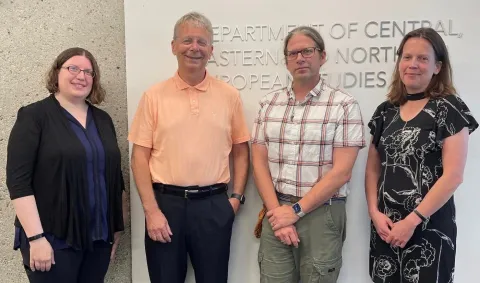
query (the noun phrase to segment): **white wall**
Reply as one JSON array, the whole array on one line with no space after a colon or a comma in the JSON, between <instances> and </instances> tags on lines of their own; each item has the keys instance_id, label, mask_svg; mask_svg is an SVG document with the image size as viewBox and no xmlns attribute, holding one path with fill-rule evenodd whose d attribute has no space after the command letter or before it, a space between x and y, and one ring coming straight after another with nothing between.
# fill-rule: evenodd
<instances>
[{"instance_id":1,"label":"white wall","mask_svg":"<svg viewBox=\"0 0 480 283\"><path fill-rule=\"evenodd\" d=\"M176 69L176 58L171 54L170 45L174 24L179 17L192 10L200 11L210 18L215 28L216 39L214 55L219 66L212 62L207 66L212 75L236 77L234 84L240 89L243 85L243 77L255 81L241 90L248 124L251 129L254 117L258 109L258 101L274 83L277 73L282 83L286 81L286 72L282 62L270 61L265 65L266 50L272 54L278 53L281 60L283 33L277 38L279 29L283 27L282 31L292 29L289 25L310 24L319 29L325 40L330 59L321 72L333 74L332 84L338 83L337 74L343 76L348 72L354 73L356 77L365 76L375 78L366 82L358 82L347 89L359 100L366 125L378 103L383 101L386 90L384 78L388 85L394 64L394 47L398 46L402 38L397 29L405 23L407 32L412 29L412 21L419 21L416 27L431 21L434 28L445 29L444 38L450 50L454 73L454 80L460 94L480 121L480 100L476 86L478 82L478 56L476 50L480 44L478 11L480 6L476 0L459 0L454 4L449 0L406 0L398 2L368 0L360 1L347 0L321 1L316 0L292 1L255 0L229 1L210 0L169 2L169 9L162 1L146 0L139 1L125 0L128 109L130 123L143 91L151 85L172 76ZM480 228L476 224L476 208L480 193L475 184L475 173L480 163L480 133L475 132L471 137L469 155L464 182L456 194L459 232L457 242L456 283L474 282L479 262L480 247L475 243L480 237ZM348 219L347 238L344 249L344 262L339 283L357 283L370 282L368 275L369 221L363 190L365 161L367 150L363 148L355 166L348 205ZM259 282L257 261L258 241L253 235L253 230L261 204L253 182L250 177L246 191L247 201L236 218L231 248L229 283ZM149 282L144 253L144 217L138 195L132 181L132 228L133 282ZM355 56L347 63L336 55L337 49L344 54L348 47ZM379 50L378 62L372 57L363 62L364 50L368 52ZM352 31L341 38L342 26ZM220 58L222 50L224 55L229 53L229 62ZM187 282L195 282L190 268ZM353 76L347 73L348 84L352 84ZM222 38L221 31L227 32L229 28L231 33ZM278 39L268 38L270 32ZM237 55L236 66L232 53ZM234 33L237 26L241 34ZM239 58L243 50L244 58ZM264 32L262 40L260 30Z\"/></svg>"}]
</instances>

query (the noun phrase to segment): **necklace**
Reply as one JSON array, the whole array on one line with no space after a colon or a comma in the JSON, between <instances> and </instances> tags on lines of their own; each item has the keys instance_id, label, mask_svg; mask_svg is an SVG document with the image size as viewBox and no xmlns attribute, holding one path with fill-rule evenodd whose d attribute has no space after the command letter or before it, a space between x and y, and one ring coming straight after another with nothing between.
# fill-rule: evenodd
<instances>
[{"instance_id":1,"label":"necklace","mask_svg":"<svg viewBox=\"0 0 480 283\"><path fill-rule=\"evenodd\" d=\"M407 94L406 99L410 101L414 101L424 99L425 97L425 93L423 92L419 92L421 93L411 94Z\"/></svg>"}]
</instances>

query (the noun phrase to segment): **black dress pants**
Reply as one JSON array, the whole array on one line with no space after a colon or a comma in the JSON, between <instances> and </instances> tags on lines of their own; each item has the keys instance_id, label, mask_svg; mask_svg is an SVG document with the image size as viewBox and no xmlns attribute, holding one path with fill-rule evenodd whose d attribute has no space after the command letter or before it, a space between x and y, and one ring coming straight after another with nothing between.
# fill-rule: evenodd
<instances>
[{"instance_id":1,"label":"black dress pants","mask_svg":"<svg viewBox=\"0 0 480 283\"><path fill-rule=\"evenodd\" d=\"M187 254L189 255L195 274L196 283L227 283L231 233L235 215L226 192L200 199L187 199L180 196L165 194L155 190L155 196L160 209L166 217L173 234L170 243L162 243L151 239L145 229L145 245L147 262L150 279L152 283L184 283L187 271Z\"/></svg>"}]
</instances>

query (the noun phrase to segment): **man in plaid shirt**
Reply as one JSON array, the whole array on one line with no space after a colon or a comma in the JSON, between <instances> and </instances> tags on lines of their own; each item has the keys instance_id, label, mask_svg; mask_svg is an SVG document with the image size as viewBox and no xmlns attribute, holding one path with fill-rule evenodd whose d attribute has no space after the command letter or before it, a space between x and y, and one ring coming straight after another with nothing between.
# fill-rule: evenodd
<instances>
[{"instance_id":1,"label":"man in plaid shirt","mask_svg":"<svg viewBox=\"0 0 480 283\"><path fill-rule=\"evenodd\" d=\"M346 214L345 203L348 192L348 183L359 150L365 146L364 129L359 105L353 96L341 90L331 87L320 77L319 70L326 60L325 44L321 36L315 29L308 27L298 27L290 32L284 41L284 51L287 67L293 78L293 82L287 87L267 94L260 102L260 109L254 124L252 138L252 153L255 181L267 212L263 224L259 252L259 259L261 279L263 283L280 283L315 282L329 283L336 282L342 263L342 249L346 234Z\"/></svg>"}]
</instances>

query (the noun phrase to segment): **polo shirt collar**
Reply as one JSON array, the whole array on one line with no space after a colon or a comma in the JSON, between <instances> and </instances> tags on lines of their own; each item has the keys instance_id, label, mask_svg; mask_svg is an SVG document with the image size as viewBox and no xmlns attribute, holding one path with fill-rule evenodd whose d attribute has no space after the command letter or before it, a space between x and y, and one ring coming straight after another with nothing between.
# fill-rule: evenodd
<instances>
[{"instance_id":1,"label":"polo shirt collar","mask_svg":"<svg viewBox=\"0 0 480 283\"><path fill-rule=\"evenodd\" d=\"M177 70L174 76L174 81L177 87L181 90L183 90L192 87L198 90L203 92L207 91L208 87L210 83L211 77L208 72L209 71L206 71L204 80L198 84L194 86L191 86L184 81L179 75Z\"/></svg>"}]
</instances>

